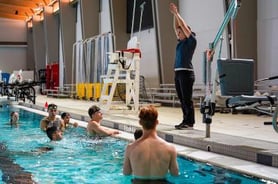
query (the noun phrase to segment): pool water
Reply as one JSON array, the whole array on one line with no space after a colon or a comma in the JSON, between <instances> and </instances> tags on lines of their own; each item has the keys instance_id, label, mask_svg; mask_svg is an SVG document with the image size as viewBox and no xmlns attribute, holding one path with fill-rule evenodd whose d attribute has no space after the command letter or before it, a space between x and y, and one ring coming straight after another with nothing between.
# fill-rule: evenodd
<instances>
[{"instance_id":1,"label":"pool water","mask_svg":"<svg viewBox=\"0 0 278 184\"><path fill-rule=\"evenodd\" d=\"M72 128L65 131L63 140L56 142L50 142L45 133L40 130L39 124L43 116L18 108L5 106L0 109L0 128L1 132L0 137L0 157L1 161L0 168L0 177L4 181L0 181L0 183L10 183L13 177L16 178L14 173L23 173L19 178L23 176L29 176L33 182L45 184L65 184L85 183L94 184L126 184L130 183L131 177L122 175L122 167L125 148L128 142L126 141L109 137L95 140L86 136L85 128ZM178 157L178 161L181 173L179 177L167 177L171 182L179 184L189 183L239 183L244 184L267 183L267 181L246 176L217 167L206 164L193 161L182 157ZM10 111L19 111L20 118L18 127L12 127L8 124ZM52 150L44 151L40 149L48 147L53 148ZM8 168L14 168L9 170Z\"/></svg>"}]
</instances>

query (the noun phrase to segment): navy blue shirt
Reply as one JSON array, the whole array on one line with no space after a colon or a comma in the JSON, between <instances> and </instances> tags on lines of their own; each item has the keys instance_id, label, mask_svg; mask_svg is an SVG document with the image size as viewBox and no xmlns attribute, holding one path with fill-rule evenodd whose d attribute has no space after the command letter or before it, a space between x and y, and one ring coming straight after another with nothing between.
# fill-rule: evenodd
<instances>
[{"instance_id":1,"label":"navy blue shirt","mask_svg":"<svg viewBox=\"0 0 278 184\"><path fill-rule=\"evenodd\" d=\"M174 67L175 71L184 70L191 70L193 71L192 59L197 43L196 38L191 34L188 38L181 40L179 40L179 41L176 48L176 54L175 63Z\"/></svg>"}]
</instances>

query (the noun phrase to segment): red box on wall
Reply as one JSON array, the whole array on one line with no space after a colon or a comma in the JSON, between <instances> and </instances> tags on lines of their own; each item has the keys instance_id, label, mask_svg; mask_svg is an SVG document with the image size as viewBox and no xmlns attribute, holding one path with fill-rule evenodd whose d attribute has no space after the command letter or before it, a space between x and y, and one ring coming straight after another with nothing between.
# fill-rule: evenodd
<instances>
[{"instance_id":1,"label":"red box on wall","mask_svg":"<svg viewBox=\"0 0 278 184\"><path fill-rule=\"evenodd\" d=\"M59 64L55 63L53 64L48 64L46 67L46 89L54 89L59 86Z\"/></svg>"}]
</instances>

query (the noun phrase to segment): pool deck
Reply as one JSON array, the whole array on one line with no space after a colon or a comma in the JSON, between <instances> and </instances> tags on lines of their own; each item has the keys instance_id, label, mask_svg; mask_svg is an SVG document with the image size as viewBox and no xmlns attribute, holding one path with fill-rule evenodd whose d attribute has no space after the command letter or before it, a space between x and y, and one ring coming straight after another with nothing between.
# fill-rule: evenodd
<instances>
[{"instance_id":1,"label":"pool deck","mask_svg":"<svg viewBox=\"0 0 278 184\"><path fill-rule=\"evenodd\" d=\"M202 121L202 115L197 108L195 112L196 123L193 130L177 130L173 127L180 122L182 118L182 114L179 107L162 107L157 107L159 114L158 134L164 139L177 145L177 149L180 154L199 161L208 162L212 164L241 172L262 178L269 179L278 183L278 135L271 125L264 125L264 122L270 122L272 117L263 115L259 116L255 114L244 114L216 113L212 118L212 123L210 127L211 132L210 137L206 137L206 126ZM59 112L70 112L73 119L84 121L90 120L87 113L88 108L94 104L98 104L97 102L81 100L55 98L38 95L36 99L36 105L29 104L25 104L25 106L38 109L43 110L46 102L49 104L54 103L58 105ZM101 125L118 129L122 132L119 136L131 139L133 135L128 133L133 133L136 128L140 127L138 123L138 112L136 112L119 108L119 110L102 111L104 114L104 120ZM83 126L87 125L83 121Z\"/></svg>"}]
</instances>

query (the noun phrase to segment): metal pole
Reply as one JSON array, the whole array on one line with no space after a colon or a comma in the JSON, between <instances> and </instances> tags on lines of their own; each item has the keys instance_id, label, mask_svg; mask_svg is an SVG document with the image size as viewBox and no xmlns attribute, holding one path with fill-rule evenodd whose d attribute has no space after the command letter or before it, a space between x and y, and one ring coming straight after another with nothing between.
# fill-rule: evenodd
<instances>
[{"instance_id":1,"label":"metal pole","mask_svg":"<svg viewBox=\"0 0 278 184\"><path fill-rule=\"evenodd\" d=\"M144 10L144 7L146 3L145 0L140 6L141 12L140 16L139 29L139 41L141 37L141 32L142 22L142 18Z\"/></svg>"},{"instance_id":2,"label":"metal pole","mask_svg":"<svg viewBox=\"0 0 278 184\"><path fill-rule=\"evenodd\" d=\"M134 22L135 14L136 4L136 0L134 0L133 9L132 22L131 33L130 38L134 37L133 36Z\"/></svg>"}]
</instances>

